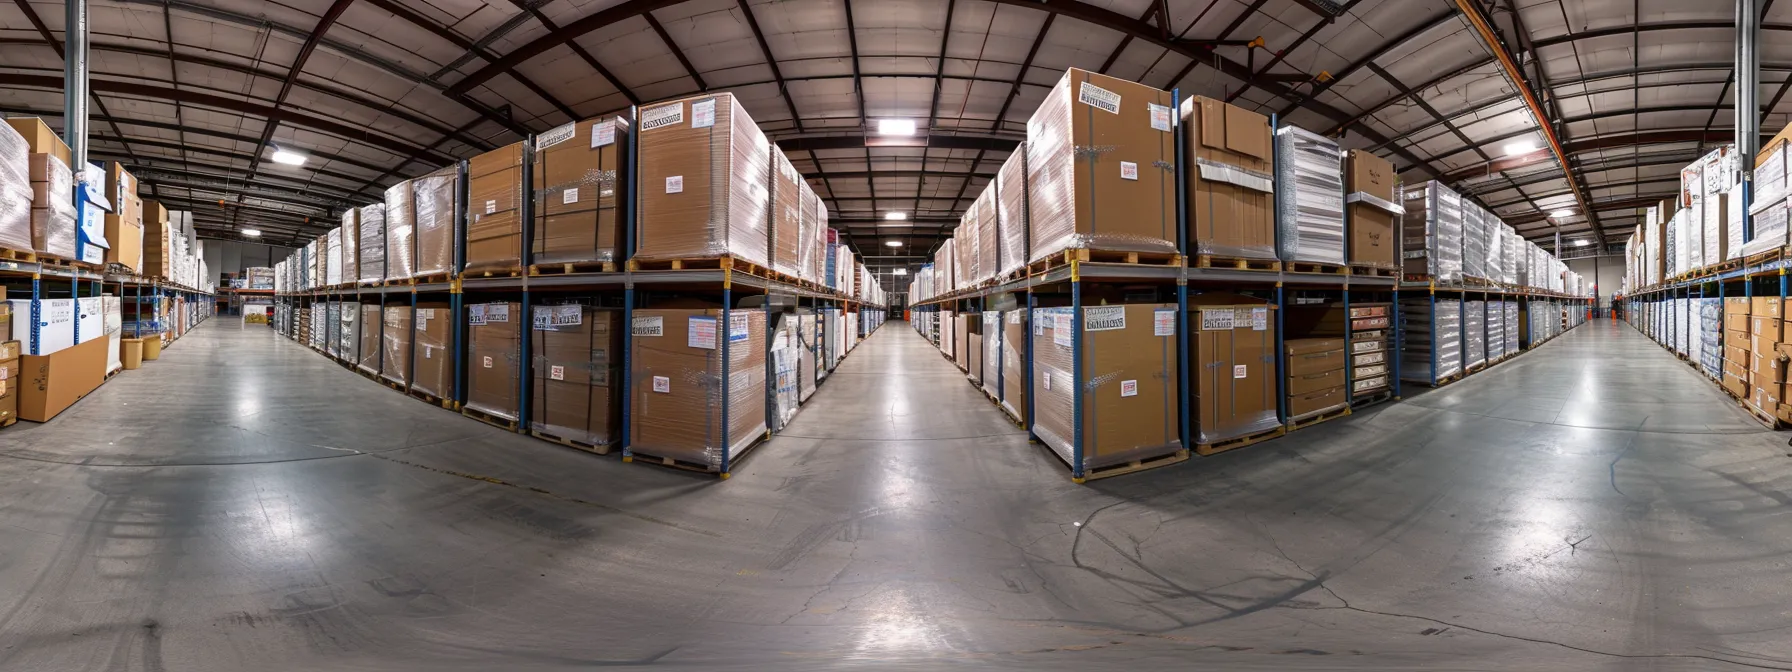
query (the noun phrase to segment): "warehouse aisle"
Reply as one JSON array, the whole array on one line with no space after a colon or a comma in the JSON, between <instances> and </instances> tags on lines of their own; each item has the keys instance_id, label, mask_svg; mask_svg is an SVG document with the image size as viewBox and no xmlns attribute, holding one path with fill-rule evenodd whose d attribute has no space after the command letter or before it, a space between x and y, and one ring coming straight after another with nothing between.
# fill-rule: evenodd
<instances>
[{"instance_id":1,"label":"warehouse aisle","mask_svg":"<svg viewBox=\"0 0 1792 672\"><path fill-rule=\"evenodd\" d=\"M0 669L209 670L345 669L540 670L652 664L657 669L936 669L950 665L1028 669L1303 668L1699 669L1717 661L1792 667L1784 560L1792 555L1792 464L1784 434L1761 431L1715 387L1627 326L1597 321L1480 376L1242 451L1077 487L1060 461L1019 432L906 324L890 324L853 352L784 435L748 454L728 482L585 454L497 430L399 396L263 329L239 330L212 320L137 373L116 379L55 423L0 432Z\"/></svg>"}]
</instances>

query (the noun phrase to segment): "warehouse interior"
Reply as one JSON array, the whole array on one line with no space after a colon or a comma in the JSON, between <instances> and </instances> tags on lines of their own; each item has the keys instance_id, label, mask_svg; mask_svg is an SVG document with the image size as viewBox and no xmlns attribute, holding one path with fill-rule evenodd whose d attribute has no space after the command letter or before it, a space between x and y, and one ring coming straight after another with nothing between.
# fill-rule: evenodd
<instances>
[{"instance_id":1,"label":"warehouse interior","mask_svg":"<svg viewBox=\"0 0 1792 672\"><path fill-rule=\"evenodd\" d=\"M0 670L1149 669L1792 669L1785 559L1792 553L1788 295L1792 57L1778 43L1792 17L1772 0L1121 0L611 0L18 0L0 9Z\"/></svg>"}]
</instances>

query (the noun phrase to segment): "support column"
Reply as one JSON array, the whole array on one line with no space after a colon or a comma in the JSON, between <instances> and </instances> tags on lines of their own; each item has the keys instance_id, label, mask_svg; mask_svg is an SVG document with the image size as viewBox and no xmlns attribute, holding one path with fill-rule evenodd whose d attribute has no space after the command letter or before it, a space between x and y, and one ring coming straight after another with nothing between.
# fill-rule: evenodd
<instances>
[{"instance_id":1,"label":"support column","mask_svg":"<svg viewBox=\"0 0 1792 672\"><path fill-rule=\"evenodd\" d=\"M65 61L65 99L64 140L71 150L71 169L78 174L86 164L87 154L88 90L88 17L86 0L66 0L66 23L64 55Z\"/></svg>"},{"instance_id":2,"label":"support column","mask_svg":"<svg viewBox=\"0 0 1792 672\"><path fill-rule=\"evenodd\" d=\"M1735 0L1737 33L1735 57L1736 88L1735 105L1735 143L1738 151L1745 194L1752 194L1752 182L1751 169L1759 149L1760 104L1758 98L1760 83L1760 57L1757 49L1760 18L1760 0Z\"/></svg>"}]
</instances>

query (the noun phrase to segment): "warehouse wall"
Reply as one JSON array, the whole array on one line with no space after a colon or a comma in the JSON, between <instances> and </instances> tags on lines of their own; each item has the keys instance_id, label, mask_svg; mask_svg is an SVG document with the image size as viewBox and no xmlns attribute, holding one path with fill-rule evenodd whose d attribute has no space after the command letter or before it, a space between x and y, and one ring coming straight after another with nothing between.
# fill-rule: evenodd
<instances>
[{"instance_id":1,"label":"warehouse wall","mask_svg":"<svg viewBox=\"0 0 1792 672\"><path fill-rule=\"evenodd\" d=\"M261 266L270 267L283 260L292 252L292 248L234 241L208 239L204 241L206 263L213 274L216 281L224 273L241 273L244 268Z\"/></svg>"},{"instance_id":2,"label":"warehouse wall","mask_svg":"<svg viewBox=\"0 0 1792 672\"><path fill-rule=\"evenodd\" d=\"M1594 280L1601 307L1608 305L1612 295L1619 287L1622 281L1624 270L1624 260L1622 255L1606 255L1606 256L1572 259L1565 261L1570 270L1579 273L1584 277ZM1597 273L1595 273L1595 259L1597 259Z\"/></svg>"}]
</instances>

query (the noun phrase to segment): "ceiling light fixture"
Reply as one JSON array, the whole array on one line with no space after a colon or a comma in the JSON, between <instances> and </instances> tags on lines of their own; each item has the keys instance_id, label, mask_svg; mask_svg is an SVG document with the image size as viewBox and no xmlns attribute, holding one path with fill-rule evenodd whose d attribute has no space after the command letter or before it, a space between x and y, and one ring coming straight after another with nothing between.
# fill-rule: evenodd
<instances>
[{"instance_id":1,"label":"ceiling light fixture","mask_svg":"<svg viewBox=\"0 0 1792 672\"><path fill-rule=\"evenodd\" d=\"M1505 144L1503 148L1506 156L1514 156L1526 154L1536 151L1538 147L1534 141L1529 139Z\"/></svg>"},{"instance_id":2,"label":"ceiling light fixture","mask_svg":"<svg viewBox=\"0 0 1792 672\"><path fill-rule=\"evenodd\" d=\"M250 228L246 228L241 231L241 234L247 237L258 237L262 235L261 230Z\"/></svg>"},{"instance_id":3,"label":"ceiling light fixture","mask_svg":"<svg viewBox=\"0 0 1792 672\"><path fill-rule=\"evenodd\" d=\"M904 221L908 219L908 216L906 212L886 212L883 218L887 221Z\"/></svg>"},{"instance_id":4,"label":"ceiling light fixture","mask_svg":"<svg viewBox=\"0 0 1792 672\"><path fill-rule=\"evenodd\" d=\"M909 274L906 268L897 268L892 271L892 275L897 276L905 276Z\"/></svg>"},{"instance_id":5,"label":"ceiling light fixture","mask_svg":"<svg viewBox=\"0 0 1792 672\"><path fill-rule=\"evenodd\" d=\"M911 119L879 119L878 124L878 134L882 136L913 136L916 132L916 122Z\"/></svg>"},{"instance_id":6,"label":"ceiling light fixture","mask_svg":"<svg viewBox=\"0 0 1792 672\"><path fill-rule=\"evenodd\" d=\"M1550 217L1560 219L1569 217L1573 215L1573 211L1566 209L1558 209L1550 213Z\"/></svg>"},{"instance_id":7,"label":"ceiling light fixture","mask_svg":"<svg viewBox=\"0 0 1792 672\"><path fill-rule=\"evenodd\" d=\"M1585 239L1582 239L1575 241L1574 246L1580 247L1587 246L1591 242Z\"/></svg>"},{"instance_id":8,"label":"ceiling light fixture","mask_svg":"<svg viewBox=\"0 0 1792 672\"><path fill-rule=\"evenodd\" d=\"M885 242L886 246L894 248L898 248L902 247L903 243L897 240L889 240Z\"/></svg>"},{"instance_id":9,"label":"ceiling light fixture","mask_svg":"<svg viewBox=\"0 0 1792 672\"><path fill-rule=\"evenodd\" d=\"M306 155L277 148L271 158L274 162L285 165L300 166L306 163L308 159Z\"/></svg>"}]
</instances>

